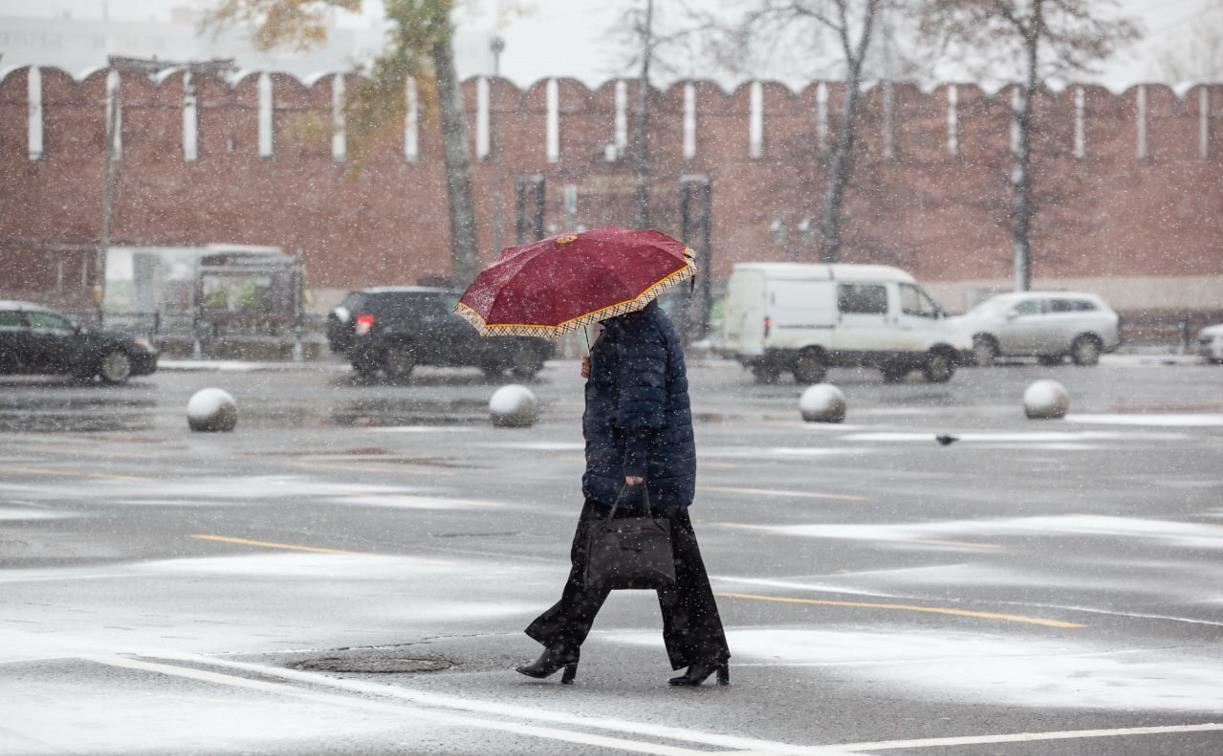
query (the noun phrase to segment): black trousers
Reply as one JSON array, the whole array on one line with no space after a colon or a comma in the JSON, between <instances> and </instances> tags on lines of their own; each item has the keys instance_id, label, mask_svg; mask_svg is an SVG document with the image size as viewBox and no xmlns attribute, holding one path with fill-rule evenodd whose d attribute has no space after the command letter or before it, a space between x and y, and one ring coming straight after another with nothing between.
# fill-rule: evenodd
<instances>
[{"instance_id":1,"label":"black trousers","mask_svg":"<svg viewBox=\"0 0 1223 756\"><path fill-rule=\"evenodd\" d=\"M682 509L668 514L677 582L673 590L659 591L659 601L664 622L663 634L667 652L673 668L680 669L698 662L720 663L729 659L730 654L715 600L687 511ZM572 568L560 600L531 623L525 631L528 636L546 646L561 645L577 648L583 643L609 591L605 589L588 589L584 582L589 527L592 519L606 517L606 509L588 499L581 512L571 551Z\"/></svg>"}]
</instances>

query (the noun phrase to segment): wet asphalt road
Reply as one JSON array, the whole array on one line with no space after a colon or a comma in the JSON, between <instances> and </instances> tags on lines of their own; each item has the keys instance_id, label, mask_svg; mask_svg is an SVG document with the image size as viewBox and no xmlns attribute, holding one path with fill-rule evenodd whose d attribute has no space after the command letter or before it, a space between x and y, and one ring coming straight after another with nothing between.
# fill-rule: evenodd
<instances>
[{"instance_id":1,"label":"wet asphalt road","mask_svg":"<svg viewBox=\"0 0 1223 756\"><path fill-rule=\"evenodd\" d=\"M164 372L116 390L51 380L0 380L0 753L780 753L1215 754L1223 749L1223 448L1223 369L1114 360L1096 369L1026 365L961 371L949 385L881 384L871 372L835 371L829 376L849 395L849 419L835 427L800 422L793 382L758 387L734 365L703 361L690 367L700 457L699 498L692 512L734 653L731 687L669 690L656 600L641 591L615 594L598 619L573 688L531 681L509 670L538 651L520 629L559 595L579 499L581 385L574 362L554 362L530 385L544 404L543 418L530 430L492 429L483 409L494 386L473 370L422 370L410 386L357 383L339 366L233 372ZM220 385L238 397L242 414L237 432L213 436L187 432L183 409L192 391ZM1064 421L1027 422L1018 402L1026 384L1054 376L1072 391L1072 415ZM961 440L941 447L933 436L946 433Z\"/></svg>"}]
</instances>

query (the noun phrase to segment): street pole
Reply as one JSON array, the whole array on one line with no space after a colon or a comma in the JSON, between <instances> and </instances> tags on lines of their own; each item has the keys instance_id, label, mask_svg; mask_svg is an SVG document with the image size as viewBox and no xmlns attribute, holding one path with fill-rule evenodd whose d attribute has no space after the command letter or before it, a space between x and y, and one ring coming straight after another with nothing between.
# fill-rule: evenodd
<instances>
[{"instance_id":1,"label":"street pole","mask_svg":"<svg viewBox=\"0 0 1223 756\"><path fill-rule=\"evenodd\" d=\"M488 116L490 147L493 164L493 237L494 253L499 253L502 247L502 188L501 153L497 128L495 99L492 95L490 86L490 99ZM493 86L500 80L500 56L505 47L505 41L495 34L490 43L490 48L493 55Z\"/></svg>"},{"instance_id":2,"label":"street pole","mask_svg":"<svg viewBox=\"0 0 1223 756\"><path fill-rule=\"evenodd\" d=\"M649 81L651 60L654 42L652 35L654 0L647 0L644 19L638 30L643 44L642 55L642 64L638 82L636 124L634 136L635 206L634 227L641 229L648 228L650 224L649 215L649 190L650 168L648 159L649 97Z\"/></svg>"},{"instance_id":3,"label":"street pole","mask_svg":"<svg viewBox=\"0 0 1223 756\"><path fill-rule=\"evenodd\" d=\"M95 282L93 294L97 308L98 326L103 326L107 256L110 244L111 234L116 166L115 141L120 103L121 77L112 91L108 86L106 91L107 115L105 134L104 173L103 178L100 230L95 258Z\"/></svg>"}]
</instances>

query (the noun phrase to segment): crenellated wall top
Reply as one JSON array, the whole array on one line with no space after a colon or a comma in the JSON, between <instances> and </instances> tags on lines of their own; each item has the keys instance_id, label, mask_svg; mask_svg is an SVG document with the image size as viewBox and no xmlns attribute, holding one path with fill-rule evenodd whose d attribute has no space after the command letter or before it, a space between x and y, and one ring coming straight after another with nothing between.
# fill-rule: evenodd
<instances>
[{"instance_id":1,"label":"crenellated wall top","mask_svg":"<svg viewBox=\"0 0 1223 756\"><path fill-rule=\"evenodd\" d=\"M687 86L694 85L705 95L718 94L731 101L744 97L757 82L769 93L776 96L802 98L810 96L821 87L837 91L843 84L837 80L815 80L797 88L778 80L746 80L730 86L708 79L677 80L664 87L650 87L665 99L680 97ZM1117 91L1095 83L1053 82L1044 91L1055 98L1080 88L1098 101L1113 97L1119 102L1131 101L1139 90L1145 90L1146 96L1166 100L1189 102L1196 90L1206 87L1223 89L1223 84L1188 82L1172 85L1160 82L1136 83ZM302 78L285 72L244 69L224 77L211 74L195 74L195 82L210 79L235 92L267 73L277 84L293 86L307 92L338 75L357 77L352 72L321 71ZM963 97L993 99L1007 96L1019 84L1003 83L984 86L978 83L949 81L945 82L894 82L894 87L913 88L925 95L940 95L950 86L955 86ZM593 101L610 96L619 80L631 87L636 85L636 79L612 79L592 88L576 78L554 77L558 84L568 95ZM85 88L109 75L109 69L94 67L74 74L57 67L39 67L39 71L44 80L57 80L62 84ZM543 97L550 78L540 79L524 87L502 77L496 84L503 97L508 89L511 99L530 101ZM185 68L166 68L154 76L137 73L121 73L124 82L142 80L156 89L179 81ZM20 76L34 66L0 68L0 93L14 76ZM479 79L488 77L472 76L461 82L464 89L474 86ZM868 93L882 85L882 81L869 81L863 87Z\"/></svg>"}]
</instances>

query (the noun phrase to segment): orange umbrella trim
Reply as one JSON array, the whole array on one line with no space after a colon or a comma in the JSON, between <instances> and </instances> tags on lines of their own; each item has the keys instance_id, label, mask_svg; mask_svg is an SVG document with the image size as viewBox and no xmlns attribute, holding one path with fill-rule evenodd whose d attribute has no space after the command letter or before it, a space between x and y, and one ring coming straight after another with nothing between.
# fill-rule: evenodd
<instances>
[{"instance_id":1,"label":"orange umbrella trim","mask_svg":"<svg viewBox=\"0 0 1223 756\"><path fill-rule=\"evenodd\" d=\"M642 309L663 292L694 276L696 272L696 265L689 260L686 265L648 287L640 294L630 299L588 312L556 325L522 324L488 324L478 312L460 301L456 306L454 312L468 321L484 336L531 336L549 338L557 338L592 323Z\"/></svg>"}]
</instances>

